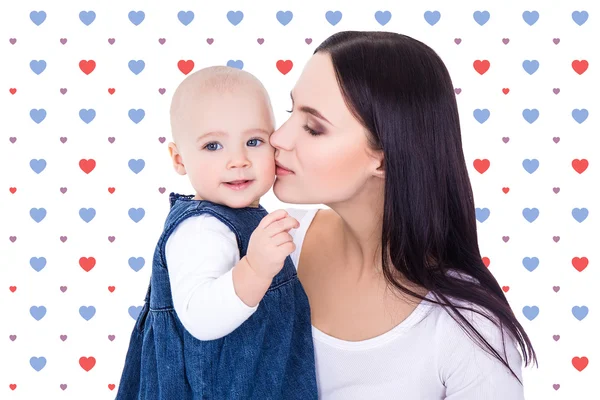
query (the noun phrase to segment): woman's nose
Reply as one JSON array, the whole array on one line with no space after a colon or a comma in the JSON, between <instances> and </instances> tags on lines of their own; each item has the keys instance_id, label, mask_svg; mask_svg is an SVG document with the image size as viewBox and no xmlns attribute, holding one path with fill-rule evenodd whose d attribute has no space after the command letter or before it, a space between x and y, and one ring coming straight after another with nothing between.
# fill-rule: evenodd
<instances>
[{"instance_id":1,"label":"woman's nose","mask_svg":"<svg viewBox=\"0 0 600 400\"><path fill-rule=\"evenodd\" d=\"M269 139L271 146L277 149L290 150L292 146L292 137L291 132L288 132L289 129L286 127L287 123L285 123L271 134Z\"/></svg>"}]
</instances>

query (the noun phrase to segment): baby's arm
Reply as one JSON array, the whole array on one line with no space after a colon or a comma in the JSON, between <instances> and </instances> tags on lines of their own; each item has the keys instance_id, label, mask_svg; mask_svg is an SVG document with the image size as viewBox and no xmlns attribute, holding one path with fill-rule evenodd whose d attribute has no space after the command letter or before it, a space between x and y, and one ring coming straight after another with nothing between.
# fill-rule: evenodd
<instances>
[{"instance_id":1,"label":"baby's arm","mask_svg":"<svg viewBox=\"0 0 600 400\"><path fill-rule=\"evenodd\" d=\"M166 244L165 251L174 306L176 312L184 327L195 337L200 340L211 340L223 337L235 330L255 312L270 283L258 280L252 276L252 272L240 259L235 235L226 225L216 218L206 213L196 217L189 218L180 223L170 236ZM246 304L241 298L247 301L250 305Z\"/></svg>"}]
</instances>

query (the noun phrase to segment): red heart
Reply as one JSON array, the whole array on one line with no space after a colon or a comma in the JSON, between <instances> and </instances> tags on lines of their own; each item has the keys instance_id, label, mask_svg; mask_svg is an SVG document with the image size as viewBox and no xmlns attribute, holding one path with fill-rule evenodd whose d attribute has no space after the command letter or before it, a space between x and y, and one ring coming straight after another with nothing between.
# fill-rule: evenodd
<instances>
[{"instance_id":1,"label":"red heart","mask_svg":"<svg viewBox=\"0 0 600 400\"><path fill-rule=\"evenodd\" d=\"M115 286L109 286L108 289L111 293L114 292L115 288Z\"/></svg>"},{"instance_id":2,"label":"red heart","mask_svg":"<svg viewBox=\"0 0 600 400\"><path fill-rule=\"evenodd\" d=\"M14 95L16 93L17 89L15 88L11 88L10 87L9 92Z\"/></svg>"},{"instance_id":3,"label":"red heart","mask_svg":"<svg viewBox=\"0 0 600 400\"><path fill-rule=\"evenodd\" d=\"M505 95L509 93L510 89L508 88L503 88L502 91Z\"/></svg>"},{"instance_id":4,"label":"red heart","mask_svg":"<svg viewBox=\"0 0 600 400\"><path fill-rule=\"evenodd\" d=\"M115 93L115 89L113 88L109 88L108 91L110 95L111 93L111 95Z\"/></svg>"},{"instance_id":5,"label":"red heart","mask_svg":"<svg viewBox=\"0 0 600 400\"><path fill-rule=\"evenodd\" d=\"M505 293L509 291L510 289L510 287L508 286L503 286L502 289Z\"/></svg>"},{"instance_id":6,"label":"red heart","mask_svg":"<svg viewBox=\"0 0 600 400\"><path fill-rule=\"evenodd\" d=\"M482 174L487 171L490 166L490 161L487 159L476 159L473 163L474 166L477 171Z\"/></svg>"},{"instance_id":7,"label":"red heart","mask_svg":"<svg viewBox=\"0 0 600 400\"><path fill-rule=\"evenodd\" d=\"M508 187L503 187L502 190L506 195L508 193L510 189Z\"/></svg>"},{"instance_id":8,"label":"red heart","mask_svg":"<svg viewBox=\"0 0 600 400\"><path fill-rule=\"evenodd\" d=\"M486 72L487 72L490 67L490 62L487 60L478 60L474 61L473 66L476 71L482 75Z\"/></svg>"},{"instance_id":9,"label":"red heart","mask_svg":"<svg viewBox=\"0 0 600 400\"><path fill-rule=\"evenodd\" d=\"M109 187L108 189L109 193L113 194L115 192L115 188L113 187Z\"/></svg>"},{"instance_id":10,"label":"red heart","mask_svg":"<svg viewBox=\"0 0 600 400\"><path fill-rule=\"evenodd\" d=\"M82 171L88 174L93 171L96 165L95 159L91 159L87 160L83 159L79 161L79 165Z\"/></svg>"},{"instance_id":11,"label":"red heart","mask_svg":"<svg viewBox=\"0 0 600 400\"><path fill-rule=\"evenodd\" d=\"M111 390L114 390L115 388L115 384L108 384L108 388Z\"/></svg>"},{"instance_id":12,"label":"red heart","mask_svg":"<svg viewBox=\"0 0 600 400\"><path fill-rule=\"evenodd\" d=\"M186 75L193 70L194 66L194 62L191 60L183 61L185 60L179 60L178 64L177 64L179 69L182 73Z\"/></svg>"},{"instance_id":13,"label":"red heart","mask_svg":"<svg viewBox=\"0 0 600 400\"><path fill-rule=\"evenodd\" d=\"M291 70L293 66L293 62L290 60L277 60L276 65L277 69L284 75L285 75Z\"/></svg>"},{"instance_id":14,"label":"red heart","mask_svg":"<svg viewBox=\"0 0 600 400\"><path fill-rule=\"evenodd\" d=\"M90 61L82 60L79 62L79 66L82 72L83 72L87 75L88 75L95 70L96 64L94 60L88 60Z\"/></svg>"},{"instance_id":15,"label":"red heart","mask_svg":"<svg viewBox=\"0 0 600 400\"><path fill-rule=\"evenodd\" d=\"M96 261L94 257L88 257L90 258L85 257L81 257L79 260L79 265L87 272L88 272L95 267Z\"/></svg>"},{"instance_id":16,"label":"red heart","mask_svg":"<svg viewBox=\"0 0 600 400\"><path fill-rule=\"evenodd\" d=\"M589 164L587 159L583 159L579 160L580 159L574 159L572 162L572 166L574 170L580 174L584 172L587 168Z\"/></svg>"},{"instance_id":17,"label":"red heart","mask_svg":"<svg viewBox=\"0 0 600 400\"><path fill-rule=\"evenodd\" d=\"M582 272L588 265L589 261L587 257L578 258L580 257L574 257L572 260L572 264L575 269L580 272Z\"/></svg>"},{"instance_id":18,"label":"red heart","mask_svg":"<svg viewBox=\"0 0 600 400\"><path fill-rule=\"evenodd\" d=\"M89 371L95 366L96 360L94 357L82 357L79 359L79 363L80 365L84 370Z\"/></svg>"},{"instance_id":19,"label":"red heart","mask_svg":"<svg viewBox=\"0 0 600 400\"><path fill-rule=\"evenodd\" d=\"M11 286L9 287L10 291L14 293L16 291L17 287L15 286Z\"/></svg>"},{"instance_id":20,"label":"red heart","mask_svg":"<svg viewBox=\"0 0 600 400\"><path fill-rule=\"evenodd\" d=\"M586 60L574 60L572 63L572 67L575 72L581 75L582 74L586 71L589 65L588 61Z\"/></svg>"},{"instance_id":21,"label":"red heart","mask_svg":"<svg viewBox=\"0 0 600 400\"><path fill-rule=\"evenodd\" d=\"M485 266L488 267L489 267L490 263L490 259L487 257L483 257L482 260Z\"/></svg>"},{"instance_id":22,"label":"red heart","mask_svg":"<svg viewBox=\"0 0 600 400\"><path fill-rule=\"evenodd\" d=\"M587 357L574 357L572 360L572 365L580 372L587 367L589 361Z\"/></svg>"},{"instance_id":23,"label":"red heart","mask_svg":"<svg viewBox=\"0 0 600 400\"><path fill-rule=\"evenodd\" d=\"M11 187L10 189L9 187L9 191L13 194L17 191L17 188L15 187Z\"/></svg>"},{"instance_id":24,"label":"red heart","mask_svg":"<svg viewBox=\"0 0 600 400\"><path fill-rule=\"evenodd\" d=\"M10 389L14 391L16 389L17 385L15 384L11 384L9 385Z\"/></svg>"}]
</instances>

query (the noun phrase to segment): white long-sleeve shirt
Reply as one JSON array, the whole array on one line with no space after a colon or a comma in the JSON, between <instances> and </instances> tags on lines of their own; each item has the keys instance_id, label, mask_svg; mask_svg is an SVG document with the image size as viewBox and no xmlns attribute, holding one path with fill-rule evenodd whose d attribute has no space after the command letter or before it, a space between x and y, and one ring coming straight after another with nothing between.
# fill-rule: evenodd
<instances>
[{"instance_id":1,"label":"white long-sleeve shirt","mask_svg":"<svg viewBox=\"0 0 600 400\"><path fill-rule=\"evenodd\" d=\"M506 367L476 344L440 306L425 301L420 303L408 317L390 331L371 339L355 342L346 341L328 335L312 326L319 398L325 400L386 400L395 399L418 400L524 400L523 388ZM166 244L166 256L175 310L183 325L192 335L201 340L215 339L226 335L234 330L253 314L257 307L249 307L241 301L234 291L231 270L240 259L235 234L215 217L204 214L184 220L170 236ZM501 330L479 314L460 310L498 352L503 355ZM305 234L317 210L310 210L289 208L287 212L300 222L300 228L289 230L297 247L290 257L297 264ZM511 368L522 382L521 356L514 341L505 329L505 348ZM426 297L434 299L431 293Z\"/></svg>"}]
</instances>

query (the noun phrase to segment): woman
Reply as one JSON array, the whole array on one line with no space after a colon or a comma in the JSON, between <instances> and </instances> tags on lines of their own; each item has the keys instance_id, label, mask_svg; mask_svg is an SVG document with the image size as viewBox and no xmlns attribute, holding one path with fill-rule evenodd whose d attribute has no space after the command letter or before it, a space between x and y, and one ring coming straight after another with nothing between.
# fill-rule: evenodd
<instances>
[{"instance_id":1,"label":"woman","mask_svg":"<svg viewBox=\"0 0 600 400\"><path fill-rule=\"evenodd\" d=\"M446 67L434 51L417 40L396 33L347 31L333 34L316 49L292 91L291 118L270 136L278 167L274 193L283 202L295 204L324 204L331 209L287 209L301 225L290 231L297 249L291 255L310 302L320 399L449 399L523 399L520 346L526 365L537 358L528 337L512 311L497 281L484 265L478 248L474 202L462 148L459 119L453 86Z\"/></svg>"}]
</instances>

